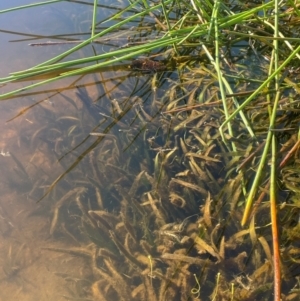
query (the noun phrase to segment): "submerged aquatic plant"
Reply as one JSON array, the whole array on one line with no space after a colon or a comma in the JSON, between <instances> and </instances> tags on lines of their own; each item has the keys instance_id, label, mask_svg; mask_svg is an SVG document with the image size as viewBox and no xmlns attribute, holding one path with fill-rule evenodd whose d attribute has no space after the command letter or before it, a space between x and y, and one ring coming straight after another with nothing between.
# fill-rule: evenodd
<instances>
[{"instance_id":1,"label":"submerged aquatic plant","mask_svg":"<svg viewBox=\"0 0 300 301\"><path fill-rule=\"evenodd\" d=\"M248 177L250 182L253 171L245 166L252 164L254 169L262 150L257 148L255 142L249 146L243 127L240 128L240 139L235 141L240 158L235 161L226 155L218 129L221 103L210 105L215 102L214 98L198 107L175 104L182 91L191 86L188 75L187 83L174 86L174 91L167 95L166 105L161 108L161 103L145 102L141 108L137 97L135 105L119 102L121 112L127 111L127 120L133 120L128 116L135 115L133 130L127 133L126 124L122 124L122 131L116 134L118 127L107 134L102 134L99 129L95 133L104 138L83 159L82 176L77 175L77 187L63 195L55 202L50 234L60 233L83 246L63 249L50 247L46 249L84 257L90 262L94 278L88 290L95 300L114 298L140 300L167 300L172 297L184 300L200 300L208 298L219 300L250 300L257 299L268 300L272 294L273 279L272 274L272 257L269 245L271 235L266 214L266 206L257 207L257 212L248 229L243 230L239 224L242 214L242 198L241 181ZM148 118L156 106L162 114L153 119ZM148 131L143 131L143 136L134 136L146 122ZM72 217L68 212L81 216L80 222ZM255 153L258 158L248 159L250 153ZM234 170L238 163L243 173ZM138 139L139 143L132 144L132 139ZM286 282L292 281L287 275ZM64 215L64 225L60 217ZM125 109L128 104L132 110Z\"/></svg>"}]
</instances>

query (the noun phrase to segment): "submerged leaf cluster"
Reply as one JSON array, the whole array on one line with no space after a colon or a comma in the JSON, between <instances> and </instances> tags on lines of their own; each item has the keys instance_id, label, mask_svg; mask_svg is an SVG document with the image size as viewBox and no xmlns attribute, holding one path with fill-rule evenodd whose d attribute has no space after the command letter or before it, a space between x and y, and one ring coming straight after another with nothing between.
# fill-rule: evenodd
<instances>
[{"instance_id":1,"label":"submerged leaf cluster","mask_svg":"<svg viewBox=\"0 0 300 301\"><path fill-rule=\"evenodd\" d=\"M76 175L76 180L66 180L75 188L58 193L62 196L57 199L57 184L51 186L50 197L54 202L50 233L55 236L63 235L82 245L61 249L50 246L48 250L63 252L86 258L90 264L92 275L84 290L96 300L168 300L172 299L189 300L268 300L272 297L273 277L270 223L267 203L257 207L249 229L243 229L240 225L245 197L242 190L250 186L262 151L263 140L266 130L262 124L253 122L253 128L258 140L250 141L241 122L236 123L235 131L237 135L235 139L227 137L236 144L236 152L229 152L224 145L218 129L222 120L222 107L218 97L218 86L209 75L198 79L194 69L194 82L190 81L191 75L182 78L181 83L164 86L164 77L156 73L149 76L157 79L157 91L153 93L152 80L140 84L135 96L125 97L106 104L99 100L106 117L88 136L96 141L76 160L76 167L62 175L67 178L69 173ZM84 104L81 124L90 129L96 121L91 113L98 110L84 88L79 88L78 99ZM289 239L282 251L291 268L296 269L293 229L288 225L284 231ZM296 300L293 290L298 284L289 268L284 276L289 300ZM287 141L280 151L284 157L290 151L295 134L285 133L277 136L280 141ZM248 107L247 116L255 118L261 112L255 107ZM286 225L288 213L295 210L295 206L285 205L280 214L285 215ZM143 99L136 95L152 88L152 93ZM62 143L55 150L62 155L66 145ZM290 127L297 121L283 118L279 122L291 122ZM76 140L84 139L84 133L79 133ZM285 192L279 199L288 200ZM261 106L265 111L268 107L261 102ZM199 97L208 100L199 102ZM283 106L288 105L282 98Z\"/></svg>"}]
</instances>

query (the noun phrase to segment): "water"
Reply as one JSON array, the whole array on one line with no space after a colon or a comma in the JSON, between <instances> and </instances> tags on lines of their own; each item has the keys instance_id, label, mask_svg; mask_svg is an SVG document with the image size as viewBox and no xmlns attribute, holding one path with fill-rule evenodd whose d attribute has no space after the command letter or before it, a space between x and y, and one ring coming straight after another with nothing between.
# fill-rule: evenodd
<instances>
[{"instance_id":1,"label":"water","mask_svg":"<svg viewBox=\"0 0 300 301\"><path fill-rule=\"evenodd\" d=\"M68 151L93 129L93 122L78 126L77 121L59 120L61 116L75 117L83 111L76 109L56 92L62 87L68 87L68 82L48 86L46 92L41 88L38 92L1 102L0 107L1 125L1 168L0 233L1 237L0 250L1 264L0 275L0 300L66 300L64 296L79 297L85 293L79 291L81 287L87 287L91 274L88 264L84 258L42 250L44 246L66 247L66 238L58 234L55 238L50 232L51 220L53 216L53 198L37 203L51 181L63 171L65 165L58 163L53 151L59 156ZM31 47L27 44L34 41L35 35L46 35L69 34L88 30L91 6L63 2L57 4L8 13L1 16L0 24L1 56L1 77L7 76L11 72L25 69L52 57L71 47L67 45L45 47ZM71 125L77 125L80 136L78 140L68 137L66 131ZM0 9L29 3L29 1L11 1L6 6L1 2ZM91 90L95 89L93 76L87 76L77 84L91 83ZM1 94L12 88L22 87L26 82L1 87ZM76 89L73 88L62 92L66 96L75 99ZM5 122L16 116L33 104L33 108L11 121ZM51 38L38 39L38 41L47 41ZM62 184L59 189L69 189ZM77 98L77 105L83 105ZM55 143L66 144L58 147ZM61 197L61 192L56 192L57 196ZM59 224L63 223L60 217Z\"/></svg>"}]
</instances>

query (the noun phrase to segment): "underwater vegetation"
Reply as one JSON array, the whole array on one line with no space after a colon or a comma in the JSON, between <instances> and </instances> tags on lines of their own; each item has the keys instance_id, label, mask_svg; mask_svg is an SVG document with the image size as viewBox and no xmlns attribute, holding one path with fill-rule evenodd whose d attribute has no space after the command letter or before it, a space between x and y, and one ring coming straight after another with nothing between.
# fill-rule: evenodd
<instances>
[{"instance_id":1,"label":"underwater vegetation","mask_svg":"<svg viewBox=\"0 0 300 301\"><path fill-rule=\"evenodd\" d=\"M248 229L243 229L240 224L244 199L241 183L247 187L253 178L263 142L249 141L242 123L237 124L236 154L230 154L224 147L219 131L222 105L216 101L218 90L209 77L200 79L202 84L212 86L199 94L198 83L191 83L187 74L185 82L174 84L166 91L158 86L156 97L149 97L143 100L138 96L123 97L108 104L100 103L108 118L95 128L96 118L90 118L99 110L84 87L77 88L77 101L82 102L80 122L74 118L74 123L85 124L86 132L78 132L77 141L84 140L86 133L98 142L84 152L84 156L78 156L81 160L68 176L69 171L64 175L69 188L65 191L57 184L52 187L48 197L52 204L52 216L49 231L52 236L69 238L73 247L57 248L50 245L43 249L83 257L89 262L92 272L92 280L79 282L84 286L82 298L88 296L96 300L272 300L273 277L272 252L270 248L271 236L267 203L258 206ZM284 272L283 279L286 289L287 300L296 300L298 283L299 267L297 260L297 228L297 206L290 202L287 193L283 192L279 195L282 201L280 212L282 224L281 232L286 242L282 247ZM252 119L253 129L259 138L264 136L263 125L253 120L262 120L263 111L252 106L247 113ZM295 133L278 134L278 139L283 142L279 151L282 157L289 153L295 138ZM292 128L299 118L283 114L280 123ZM151 81L141 82L136 94L143 94L146 88L151 89ZM69 148L64 140L55 149L60 157ZM200 104L192 104L195 94L209 100ZM293 111L294 105L282 98L282 108ZM283 186L287 177L293 177L291 170L287 167L281 180ZM190 95L182 94L183 90L193 91ZM77 145L72 142L71 146L76 153ZM262 109L266 105L257 100ZM150 78L160 76L153 73ZM71 123L69 131L75 126Z\"/></svg>"}]
</instances>

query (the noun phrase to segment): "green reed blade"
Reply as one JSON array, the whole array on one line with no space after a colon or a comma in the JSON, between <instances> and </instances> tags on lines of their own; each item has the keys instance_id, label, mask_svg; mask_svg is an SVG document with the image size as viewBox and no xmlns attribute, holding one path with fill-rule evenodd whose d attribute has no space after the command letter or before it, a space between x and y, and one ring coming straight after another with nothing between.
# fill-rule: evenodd
<instances>
[{"instance_id":1,"label":"green reed blade","mask_svg":"<svg viewBox=\"0 0 300 301\"><path fill-rule=\"evenodd\" d=\"M92 24L91 37L92 39L95 35L96 24L97 18L97 7L98 1L96 0L94 0L93 13Z\"/></svg>"},{"instance_id":2,"label":"green reed blade","mask_svg":"<svg viewBox=\"0 0 300 301\"><path fill-rule=\"evenodd\" d=\"M37 3L26 5L16 7L2 10L0 10L0 14L3 13L7 13L12 11L19 10L23 9L30 8L43 5L50 4L58 2L63 2L63 0L50 0L52 1L48 1Z\"/></svg>"}]
</instances>

